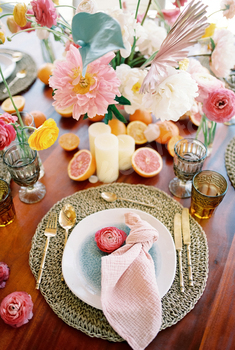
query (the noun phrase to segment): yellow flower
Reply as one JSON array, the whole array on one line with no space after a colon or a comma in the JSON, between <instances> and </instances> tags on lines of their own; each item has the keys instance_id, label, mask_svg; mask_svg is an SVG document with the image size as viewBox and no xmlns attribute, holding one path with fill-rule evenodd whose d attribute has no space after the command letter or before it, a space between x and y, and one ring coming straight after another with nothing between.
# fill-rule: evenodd
<instances>
[{"instance_id":1,"label":"yellow flower","mask_svg":"<svg viewBox=\"0 0 235 350\"><path fill-rule=\"evenodd\" d=\"M3 44L5 41L5 35L3 31L1 29L0 32L0 44Z\"/></svg>"},{"instance_id":2,"label":"yellow flower","mask_svg":"<svg viewBox=\"0 0 235 350\"><path fill-rule=\"evenodd\" d=\"M57 5L59 5L59 0L53 0L53 4L54 3Z\"/></svg>"},{"instance_id":3,"label":"yellow flower","mask_svg":"<svg viewBox=\"0 0 235 350\"><path fill-rule=\"evenodd\" d=\"M189 63L189 59L187 58L186 58L181 61L179 61L179 69L182 70L186 71L188 67Z\"/></svg>"},{"instance_id":4,"label":"yellow flower","mask_svg":"<svg viewBox=\"0 0 235 350\"><path fill-rule=\"evenodd\" d=\"M59 133L59 130L55 122L52 118L50 118L44 122L39 128L35 130L33 134L31 134L28 140L28 142L31 148L38 151L46 149L53 145L57 138Z\"/></svg>"},{"instance_id":5,"label":"yellow flower","mask_svg":"<svg viewBox=\"0 0 235 350\"><path fill-rule=\"evenodd\" d=\"M212 37L214 33L216 26L216 24L212 23L205 29L205 34L201 37L203 38Z\"/></svg>"},{"instance_id":6,"label":"yellow flower","mask_svg":"<svg viewBox=\"0 0 235 350\"><path fill-rule=\"evenodd\" d=\"M27 9L26 5L25 4L21 4L19 3L14 7L13 14L15 22L21 27L24 27L27 23L26 15Z\"/></svg>"}]
</instances>

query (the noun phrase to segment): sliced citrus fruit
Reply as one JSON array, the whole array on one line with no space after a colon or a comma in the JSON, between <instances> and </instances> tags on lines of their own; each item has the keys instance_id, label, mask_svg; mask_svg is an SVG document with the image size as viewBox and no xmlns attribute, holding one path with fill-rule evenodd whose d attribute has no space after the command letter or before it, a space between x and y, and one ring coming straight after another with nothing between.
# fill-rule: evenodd
<instances>
[{"instance_id":1,"label":"sliced citrus fruit","mask_svg":"<svg viewBox=\"0 0 235 350\"><path fill-rule=\"evenodd\" d=\"M148 178L156 175L161 171L163 164L162 158L160 154L158 152L151 148L145 147L141 147L134 152L132 156L132 166L133 168L140 176Z\"/></svg>"},{"instance_id":2,"label":"sliced citrus fruit","mask_svg":"<svg viewBox=\"0 0 235 350\"><path fill-rule=\"evenodd\" d=\"M159 127L160 131L160 135L159 136L156 140L156 142L163 144L165 144L169 141L171 137L178 135L179 135L179 129L177 125L171 121L160 121L156 123Z\"/></svg>"},{"instance_id":3,"label":"sliced citrus fruit","mask_svg":"<svg viewBox=\"0 0 235 350\"><path fill-rule=\"evenodd\" d=\"M62 116L63 117L72 117L73 113L73 105L70 106L63 109L58 109L60 108L55 107L56 112Z\"/></svg>"},{"instance_id":4,"label":"sliced citrus fruit","mask_svg":"<svg viewBox=\"0 0 235 350\"><path fill-rule=\"evenodd\" d=\"M169 141L168 140L167 148L169 153L173 158L175 153L174 151L174 147L177 142L181 139L183 139L183 137L179 135L178 135L171 137Z\"/></svg>"},{"instance_id":5,"label":"sliced citrus fruit","mask_svg":"<svg viewBox=\"0 0 235 350\"><path fill-rule=\"evenodd\" d=\"M131 116L130 114L129 120L130 122L138 120L139 121L141 121L148 125L151 123L152 123L152 116L151 112L146 111L137 109Z\"/></svg>"},{"instance_id":6,"label":"sliced citrus fruit","mask_svg":"<svg viewBox=\"0 0 235 350\"><path fill-rule=\"evenodd\" d=\"M8 99L4 100L1 106L2 109L6 112L11 114L16 112L16 111L12 103L10 98L6 98ZM12 97L15 105L19 111L22 111L24 109L25 103L25 98L23 96L17 95Z\"/></svg>"},{"instance_id":7,"label":"sliced citrus fruit","mask_svg":"<svg viewBox=\"0 0 235 350\"><path fill-rule=\"evenodd\" d=\"M127 128L125 124L119 120L117 119L111 119L110 121L109 119L108 125L109 125L111 129L111 133L117 136L122 134L126 134L127 132Z\"/></svg>"},{"instance_id":8,"label":"sliced citrus fruit","mask_svg":"<svg viewBox=\"0 0 235 350\"><path fill-rule=\"evenodd\" d=\"M29 113L33 116L35 125L36 128L40 127L46 120L47 119L44 113L40 111L36 110L32 111Z\"/></svg>"},{"instance_id":9,"label":"sliced citrus fruit","mask_svg":"<svg viewBox=\"0 0 235 350\"><path fill-rule=\"evenodd\" d=\"M189 117L191 121L194 125L199 126L201 121L202 115L198 112L199 113L191 114L190 113Z\"/></svg>"},{"instance_id":10,"label":"sliced citrus fruit","mask_svg":"<svg viewBox=\"0 0 235 350\"><path fill-rule=\"evenodd\" d=\"M147 124L144 123L140 121L133 121L129 123L127 127L127 134L133 137L135 141L136 144L143 144L147 142L147 140L144 134L144 132L147 128Z\"/></svg>"},{"instance_id":11,"label":"sliced citrus fruit","mask_svg":"<svg viewBox=\"0 0 235 350\"><path fill-rule=\"evenodd\" d=\"M54 64L52 63L45 63L38 69L37 73L37 77L46 85L50 84L49 83L49 79L53 72L54 66Z\"/></svg>"},{"instance_id":12,"label":"sliced citrus fruit","mask_svg":"<svg viewBox=\"0 0 235 350\"><path fill-rule=\"evenodd\" d=\"M105 116L103 115L96 115L95 117L91 118L88 119L92 122L98 122L103 120Z\"/></svg>"},{"instance_id":13,"label":"sliced citrus fruit","mask_svg":"<svg viewBox=\"0 0 235 350\"><path fill-rule=\"evenodd\" d=\"M68 168L68 174L71 179L76 181L80 181L87 180L90 176L94 174L96 170L96 166L95 159L89 150L84 149L79 151L73 156L73 157L69 163Z\"/></svg>"},{"instance_id":14,"label":"sliced citrus fruit","mask_svg":"<svg viewBox=\"0 0 235 350\"><path fill-rule=\"evenodd\" d=\"M80 142L80 140L78 136L76 134L72 133L66 133L60 136L58 141L60 145L63 149L67 151L71 151L77 148Z\"/></svg>"}]
</instances>

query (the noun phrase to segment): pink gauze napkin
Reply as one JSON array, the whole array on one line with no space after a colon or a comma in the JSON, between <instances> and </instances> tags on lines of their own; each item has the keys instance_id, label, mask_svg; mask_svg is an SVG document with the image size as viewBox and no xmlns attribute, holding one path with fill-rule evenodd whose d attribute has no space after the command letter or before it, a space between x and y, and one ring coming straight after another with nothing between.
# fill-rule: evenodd
<instances>
[{"instance_id":1,"label":"pink gauze napkin","mask_svg":"<svg viewBox=\"0 0 235 350\"><path fill-rule=\"evenodd\" d=\"M161 300L159 295L155 272L154 263L148 251L158 238L158 231L149 224L134 213L125 213L125 223L131 230L129 235L126 240L126 245L118 249L109 255L102 257L101 272L101 301L103 311L108 321L115 331L124 339L125 339L134 350L138 350L145 349L148 344L156 337L161 325Z\"/></svg>"}]
</instances>

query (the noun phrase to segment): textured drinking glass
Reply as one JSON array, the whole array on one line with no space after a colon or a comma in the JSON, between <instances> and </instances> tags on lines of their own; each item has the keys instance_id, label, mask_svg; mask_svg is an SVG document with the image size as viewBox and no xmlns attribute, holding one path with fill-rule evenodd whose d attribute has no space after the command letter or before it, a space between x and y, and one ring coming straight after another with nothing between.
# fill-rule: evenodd
<instances>
[{"instance_id":1,"label":"textured drinking glass","mask_svg":"<svg viewBox=\"0 0 235 350\"><path fill-rule=\"evenodd\" d=\"M38 181L40 170L39 162L37 155L37 151L31 149L28 143L16 143L9 147L6 151L3 156L3 160L6 165L11 176L14 181L21 187L19 193L19 197L22 202L30 204L35 203L39 201L45 196L46 190L44 185Z\"/></svg>"},{"instance_id":2,"label":"textured drinking glass","mask_svg":"<svg viewBox=\"0 0 235 350\"><path fill-rule=\"evenodd\" d=\"M228 186L225 178L220 174L214 171L206 170L200 172L194 176L192 184L192 188L191 205L190 209L191 215L201 219L207 219L211 217L216 207L220 204L224 197L227 191Z\"/></svg>"},{"instance_id":3,"label":"textured drinking glass","mask_svg":"<svg viewBox=\"0 0 235 350\"><path fill-rule=\"evenodd\" d=\"M4 227L12 223L15 217L15 210L13 202L10 188L8 184L5 180L1 179L0 180L0 227Z\"/></svg>"},{"instance_id":4,"label":"textured drinking glass","mask_svg":"<svg viewBox=\"0 0 235 350\"><path fill-rule=\"evenodd\" d=\"M195 139L189 138L185 138L180 140L175 144L174 151L175 152L174 159L174 172L176 177L169 182L169 188L172 194L177 197L182 198L187 198L191 196L192 182L193 176L201 170L205 159L207 154L207 148L202 142Z\"/></svg>"}]
</instances>

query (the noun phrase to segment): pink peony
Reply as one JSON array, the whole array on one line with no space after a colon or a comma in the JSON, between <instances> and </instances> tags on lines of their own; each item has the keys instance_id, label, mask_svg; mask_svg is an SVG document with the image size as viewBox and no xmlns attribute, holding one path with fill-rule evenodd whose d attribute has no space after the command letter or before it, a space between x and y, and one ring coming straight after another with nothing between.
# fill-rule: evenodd
<instances>
[{"instance_id":1,"label":"pink peony","mask_svg":"<svg viewBox=\"0 0 235 350\"><path fill-rule=\"evenodd\" d=\"M6 147L10 145L11 142L15 140L16 134L16 132L13 126L4 122L3 120L0 120L0 150L2 150Z\"/></svg>"},{"instance_id":2,"label":"pink peony","mask_svg":"<svg viewBox=\"0 0 235 350\"><path fill-rule=\"evenodd\" d=\"M116 95L120 96L119 88L120 82L116 75L115 70L108 64L114 56L114 53L109 53L89 64L86 71L85 77L82 76L82 59L78 49L71 45L64 61L57 61L52 75L49 80L49 84L55 91L53 98L57 101L52 104L62 109L73 105L73 117L79 121L80 116L87 113L91 119L97 115L103 115L107 113L107 109L110 104L116 104L115 99Z\"/></svg>"},{"instance_id":3,"label":"pink peony","mask_svg":"<svg viewBox=\"0 0 235 350\"><path fill-rule=\"evenodd\" d=\"M220 6L220 7L223 11L223 16L227 18L228 19L232 19L235 15L235 0L222 0Z\"/></svg>"},{"instance_id":4,"label":"pink peony","mask_svg":"<svg viewBox=\"0 0 235 350\"><path fill-rule=\"evenodd\" d=\"M34 0L29 4L31 4L34 15L36 19L36 22L42 26L47 26L45 27L51 28L52 26L57 24L57 17L56 8L55 8L52 0Z\"/></svg>"},{"instance_id":5,"label":"pink peony","mask_svg":"<svg viewBox=\"0 0 235 350\"><path fill-rule=\"evenodd\" d=\"M33 28L32 27L31 22L27 21L26 25L24 27L20 27L21 30L32 28L32 29L32 30L26 32L29 33L31 32L34 31L34 28ZM27 14L33 15L34 13L32 9L28 9L26 13L26 18L27 16Z\"/></svg>"},{"instance_id":6,"label":"pink peony","mask_svg":"<svg viewBox=\"0 0 235 350\"><path fill-rule=\"evenodd\" d=\"M222 123L228 121L234 116L235 116L235 93L232 91L228 89L224 88L225 89L220 89L210 92L208 97L205 101L203 105L203 111L208 119L212 120L210 121L220 122Z\"/></svg>"},{"instance_id":7,"label":"pink peony","mask_svg":"<svg viewBox=\"0 0 235 350\"><path fill-rule=\"evenodd\" d=\"M208 98L209 92L211 92L213 90L217 90L225 87L225 86L224 82L221 81L210 74L206 73L195 73L191 75L192 77L196 82L198 86L198 91L199 95L195 99L199 102L204 102L204 100Z\"/></svg>"},{"instance_id":8,"label":"pink peony","mask_svg":"<svg viewBox=\"0 0 235 350\"><path fill-rule=\"evenodd\" d=\"M164 18L169 25L171 26L175 21L179 15L180 13L180 9L178 8L174 8L176 9L163 9L161 10L164 17Z\"/></svg>"},{"instance_id":9,"label":"pink peony","mask_svg":"<svg viewBox=\"0 0 235 350\"><path fill-rule=\"evenodd\" d=\"M177 0L172 4L179 8L180 7L184 6L184 4L188 1L186 0Z\"/></svg>"},{"instance_id":10,"label":"pink peony","mask_svg":"<svg viewBox=\"0 0 235 350\"><path fill-rule=\"evenodd\" d=\"M10 271L8 265L2 262L0 262L0 288L4 288L6 284L6 282L9 277L9 273Z\"/></svg>"},{"instance_id":11,"label":"pink peony","mask_svg":"<svg viewBox=\"0 0 235 350\"><path fill-rule=\"evenodd\" d=\"M16 116L14 116L6 112L1 115L0 116L0 120L2 120L6 122L7 123L15 123L18 119L18 117Z\"/></svg>"},{"instance_id":12,"label":"pink peony","mask_svg":"<svg viewBox=\"0 0 235 350\"><path fill-rule=\"evenodd\" d=\"M15 328L19 327L27 323L33 316L32 310L33 308L33 303L30 295L25 292L13 292L4 298L1 303L0 308L0 315L4 322Z\"/></svg>"},{"instance_id":13,"label":"pink peony","mask_svg":"<svg viewBox=\"0 0 235 350\"><path fill-rule=\"evenodd\" d=\"M96 232L95 236L95 240L99 249L104 252L111 253L115 250L119 248L124 242L127 236L125 232L115 227L106 227Z\"/></svg>"}]
</instances>

